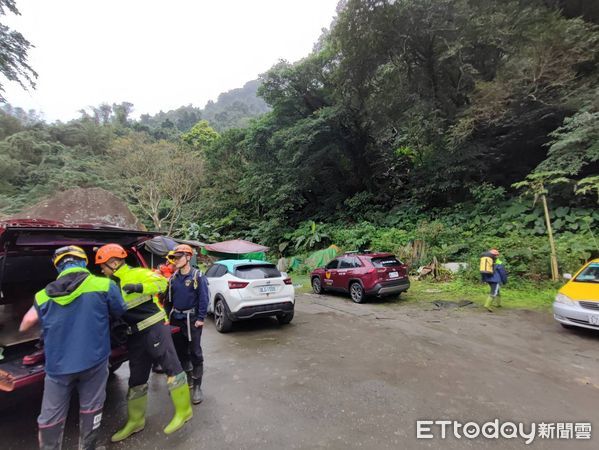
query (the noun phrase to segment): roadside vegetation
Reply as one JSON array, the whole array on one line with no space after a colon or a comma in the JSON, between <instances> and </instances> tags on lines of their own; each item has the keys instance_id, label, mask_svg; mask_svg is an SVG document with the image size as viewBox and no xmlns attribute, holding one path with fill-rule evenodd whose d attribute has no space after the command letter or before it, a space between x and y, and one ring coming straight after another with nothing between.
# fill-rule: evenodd
<instances>
[{"instance_id":1,"label":"roadside vegetation","mask_svg":"<svg viewBox=\"0 0 599 450\"><path fill-rule=\"evenodd\" d=\"M342 251L368 249L393 252L410 265L412 273L432 260L466 262L470 267L439 288L446 296L478 292L477 260L483 249L500 248L512 280L504 302L525 307L544 307L550 287L542 283L550 276L550 248L539 193L547 198L560 272L573 272L588 258L599 254L599 13L585 2L549 0L424 0L341 0L336 18L304 59L293 64L281 60L257 80L221 96L201 109L190 106L132 120L133 104L125 103L86 108L75 121L48 124L34 111L27 112L6 104L0 116L0 209L9 215L56 191L77 187L103 186L126 200L148 227L203 242L243 237L272 247L271 258L304 256L335 243ZM529 189L540 180L543 191ZM407 297L422 292L418 286Z\"/></svg>"}]
</instances>

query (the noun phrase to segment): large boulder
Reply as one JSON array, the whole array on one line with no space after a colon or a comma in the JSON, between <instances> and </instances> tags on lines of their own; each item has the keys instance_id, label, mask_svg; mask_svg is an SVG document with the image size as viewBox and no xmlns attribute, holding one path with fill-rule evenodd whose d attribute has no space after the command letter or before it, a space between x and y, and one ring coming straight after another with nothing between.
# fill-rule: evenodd
<instances>
[{"instance_id":1,"label":"large boulder","mask_svg":"<svg viewBox=\"0 0 599 450\"><path fill-rule=\"evenodd\" d=\"M77 188L58 193L14 215L11 219L34 219L55 221L70 225L78 225L83 224L115 226L126 229L145 230L144 226L131 212L125 202L110 192L100 188Z\"/></svg>"}]
</instances>

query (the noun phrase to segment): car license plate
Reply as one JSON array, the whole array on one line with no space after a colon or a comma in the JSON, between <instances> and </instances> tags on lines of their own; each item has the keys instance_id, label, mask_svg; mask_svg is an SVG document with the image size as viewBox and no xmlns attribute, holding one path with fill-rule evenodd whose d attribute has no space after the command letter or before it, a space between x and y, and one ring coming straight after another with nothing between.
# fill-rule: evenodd
<instances>
[{"instance_id":1,"label":"car license plate","mask_svg":"<svg viewBox=\"0 0 599 450\"><path fill-rule=\"evenodd\" d=\"M389 278L398 278L399 276L398 272L389 272Z\"/></svg>"},{"instance_id":2,"label":"car license plate","mask_svg":"<svg viewBox=\"0 0 599 450\"><path fill-rule=\"evenodd\" d=\"M262 286L260 287L259 288L259 292L262 293L269 293L276 292L276 286Z\"/></svg>"},{"instance_id":3,"label":"car license plate","mask_svg":"<svg viewBox=\"0 0 599 450\"><path fill-rule=\"evenodd\" d=\"M595 325L599 326L599 315L589 315L589 322L591 325Z\"/></svg>"}]
</instances>

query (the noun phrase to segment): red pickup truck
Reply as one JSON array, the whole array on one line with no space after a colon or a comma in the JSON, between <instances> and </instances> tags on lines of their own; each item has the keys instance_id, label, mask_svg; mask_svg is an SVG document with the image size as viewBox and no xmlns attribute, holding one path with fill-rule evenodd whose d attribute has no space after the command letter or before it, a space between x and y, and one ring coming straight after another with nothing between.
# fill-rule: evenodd
<instances>
[{"instance_id":1,"label":"red pickup truck","mask_svg":"<svg viewBox=\"0 0 599 450\"><path fill-rule=\"evenodd\" d=\"M90 261L94 261L94 248L111 242L120 244L129 251L128 265L147 267L146 258L148 254L142 244L160 233L122 229L114 227L93 225L67 226L58 222L33 220L0 221L0 391L13 392L25 386L42 382L45 374L43 351L39 351L39 328L21 334L18 329L23 316L32 305L35 293L44 287L57 276L51 261L51 256L57 247L72 244L82 247L86 252ZM113 335L113 348L110 360L111 368L115 371L127 358L127 350L118 332ZM92 262L88 267L91 271L102 275Z\"/></svg>"}]
</instances>

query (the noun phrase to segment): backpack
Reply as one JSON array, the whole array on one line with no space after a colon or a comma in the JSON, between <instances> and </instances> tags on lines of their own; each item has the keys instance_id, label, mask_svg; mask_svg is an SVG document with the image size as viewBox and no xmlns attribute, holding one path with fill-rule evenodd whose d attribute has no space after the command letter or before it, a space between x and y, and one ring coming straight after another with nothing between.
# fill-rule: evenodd
<instances>
[{"instance_id":1,"label":"backpack","mask_svg":"<svg viewBox=\"0 0 599 450\"><path fill-rule=\"evenodd\" d=\"M494 261L491 255L489 254L483 254L480 259L479 268L480 274L483 275L492 275L494 272Z\"/></svg>"}]
</instances>

